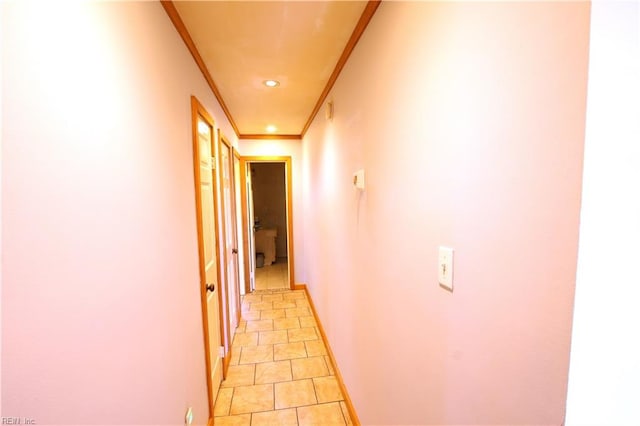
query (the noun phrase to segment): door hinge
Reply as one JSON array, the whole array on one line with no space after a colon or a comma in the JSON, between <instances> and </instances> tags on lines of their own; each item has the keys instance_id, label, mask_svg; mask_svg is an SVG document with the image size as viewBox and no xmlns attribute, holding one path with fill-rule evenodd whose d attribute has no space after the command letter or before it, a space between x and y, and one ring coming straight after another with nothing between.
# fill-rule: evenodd
<instances>
[{"instance_id":1,"label":"door hinge","mask_svg":"<svg viewBox=\"0 0 640 426\"><path fill-rule=\"evenodd\" d=\"M224 358L225 356L225 350L224 346L220 346L219 349L219 356L220 358Z\"/></svg>"}]
</instances>

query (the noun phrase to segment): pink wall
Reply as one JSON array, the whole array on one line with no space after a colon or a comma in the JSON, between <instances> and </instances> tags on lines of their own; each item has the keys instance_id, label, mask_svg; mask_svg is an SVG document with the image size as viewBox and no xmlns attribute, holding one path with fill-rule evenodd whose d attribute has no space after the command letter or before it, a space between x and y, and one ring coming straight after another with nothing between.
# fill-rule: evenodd
<instances>
[{"instance_id":1,"label":"pink wall","mask_svg":"<svg viewBox=\"0 0 640 426\"><path fill-rule=\"evenodd\" d=\"M335 103L335 118L329 123L319 114L303 141L303 183L306 280L362 424L560 424L564 418L573 297L575 284L584 133L589 19L589 3L535 3L385 2L380 6L329 96ZM455 248L453 294L439 288L437 281L437 249L440 244ZM359 195L352 186L352 173L361 168L366 170L366 191Z\"/></svg>"},{"instance_id":2,"label":"pink wall","mask_svg":"<svg viewBox=\"0 0 640 426\"><path fill-rule=\"evenodd\" d=\"M234 135L199 70L158 2L25 4L3 2L2 39L2 122L2 257L2 416L28 416L40 424L183 424L186 407L194 406L195 424L206 424L206 388L198 270L191 141L190 94L196 94L231 139Z\"/></svg>"},{"instance_id":3,"label":"pink wall","mask_svg":"<svg viewBox=\"0 0 640 426\"><path fill-rule=\"evenodd\" d=\"M243 156L291 156L292 170L293 223L294 245L295 254L294 265L295 283L305 283L304 242L303 216L302 201L302 144L300 140L288 140L240 140L238 152Z\"/></svg>"}]
</instances>

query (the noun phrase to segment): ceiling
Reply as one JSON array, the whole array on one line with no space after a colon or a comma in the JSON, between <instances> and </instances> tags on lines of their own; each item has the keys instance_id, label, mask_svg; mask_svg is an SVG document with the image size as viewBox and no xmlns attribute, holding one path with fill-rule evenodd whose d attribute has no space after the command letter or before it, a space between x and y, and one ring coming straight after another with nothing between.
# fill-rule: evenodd
<instances>
[{"instance_id":1,"label":"ceiling","mask_svg":"<svg viewBox=\"0 0 640 426\"><path fill-rule=\"evenodd\" d=\"M303 135L314 116L322 105L327 94L354 46L378 5L377 1L190 1L164 1L163 6L190 50L235 130L239 138L266 138L285 137L298 138ZM272 89L263 83L271 78L280 84Z\"/></svg>"}]
</instances>

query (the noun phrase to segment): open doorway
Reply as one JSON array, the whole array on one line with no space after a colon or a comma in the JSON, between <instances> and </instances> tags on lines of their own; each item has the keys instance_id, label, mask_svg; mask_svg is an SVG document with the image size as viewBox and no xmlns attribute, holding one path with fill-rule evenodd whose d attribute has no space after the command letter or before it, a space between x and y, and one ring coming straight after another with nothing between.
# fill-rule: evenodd
<instances>
[{"instance_id":1,"label":"open doorway","mask_svg":"<svg viewBox=\"0 0 640 426\"><path fill-rule=\"evenodd\" d=\"M255 255L256 259L255 286L256 290L289 288L287 241L286 194L286 186L285 163L269 162L263 163L251 163L250 170L253 186L252 195L253 199Z\"/></svg>"},{"instance_id":2,"label":"open doorway","mask_svg":"<svg viewBox=\"0 0 640 426\"><path fill-rule=\"evenodd\" d=\"M291 206L291 157L244 157L241 159L242 167L243 211L245 243L245 284L247 291L289 289L294 287L293 272L293 248Z\"/></svg>"}]
</instances>

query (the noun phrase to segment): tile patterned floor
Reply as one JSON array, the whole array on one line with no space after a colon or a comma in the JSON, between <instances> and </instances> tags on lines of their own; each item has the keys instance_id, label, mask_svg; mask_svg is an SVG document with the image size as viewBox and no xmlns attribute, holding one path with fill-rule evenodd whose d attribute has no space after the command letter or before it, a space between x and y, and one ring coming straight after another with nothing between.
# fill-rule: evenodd
<instances>
[{"instance_id":1,"label":"tile patterned floor","mask_svg":"<svg viewBox=\"0 0 640 426\"><path fill-rule=\"evenodd\" d=\"M218 394L214 414L215 425L352 425L328 355L304 291L278 290L258 290L243 297L241 321L234 338L232 356L227 378L223 381Z\"/></svg>"},{"instance_id":2,"label":"tile patterned floor","mask_svg":"<svg viewBox=\"0 0 640 426\"><path fill-rule=\"evenodd\" d=\"M255 283L255 290L282 289L288 289L290 286L288 276L288 268L287 257L283 258L277 258L275 263L270 265L266 265L260 268L256 268Z\"/></svg>"}]
</instances>

